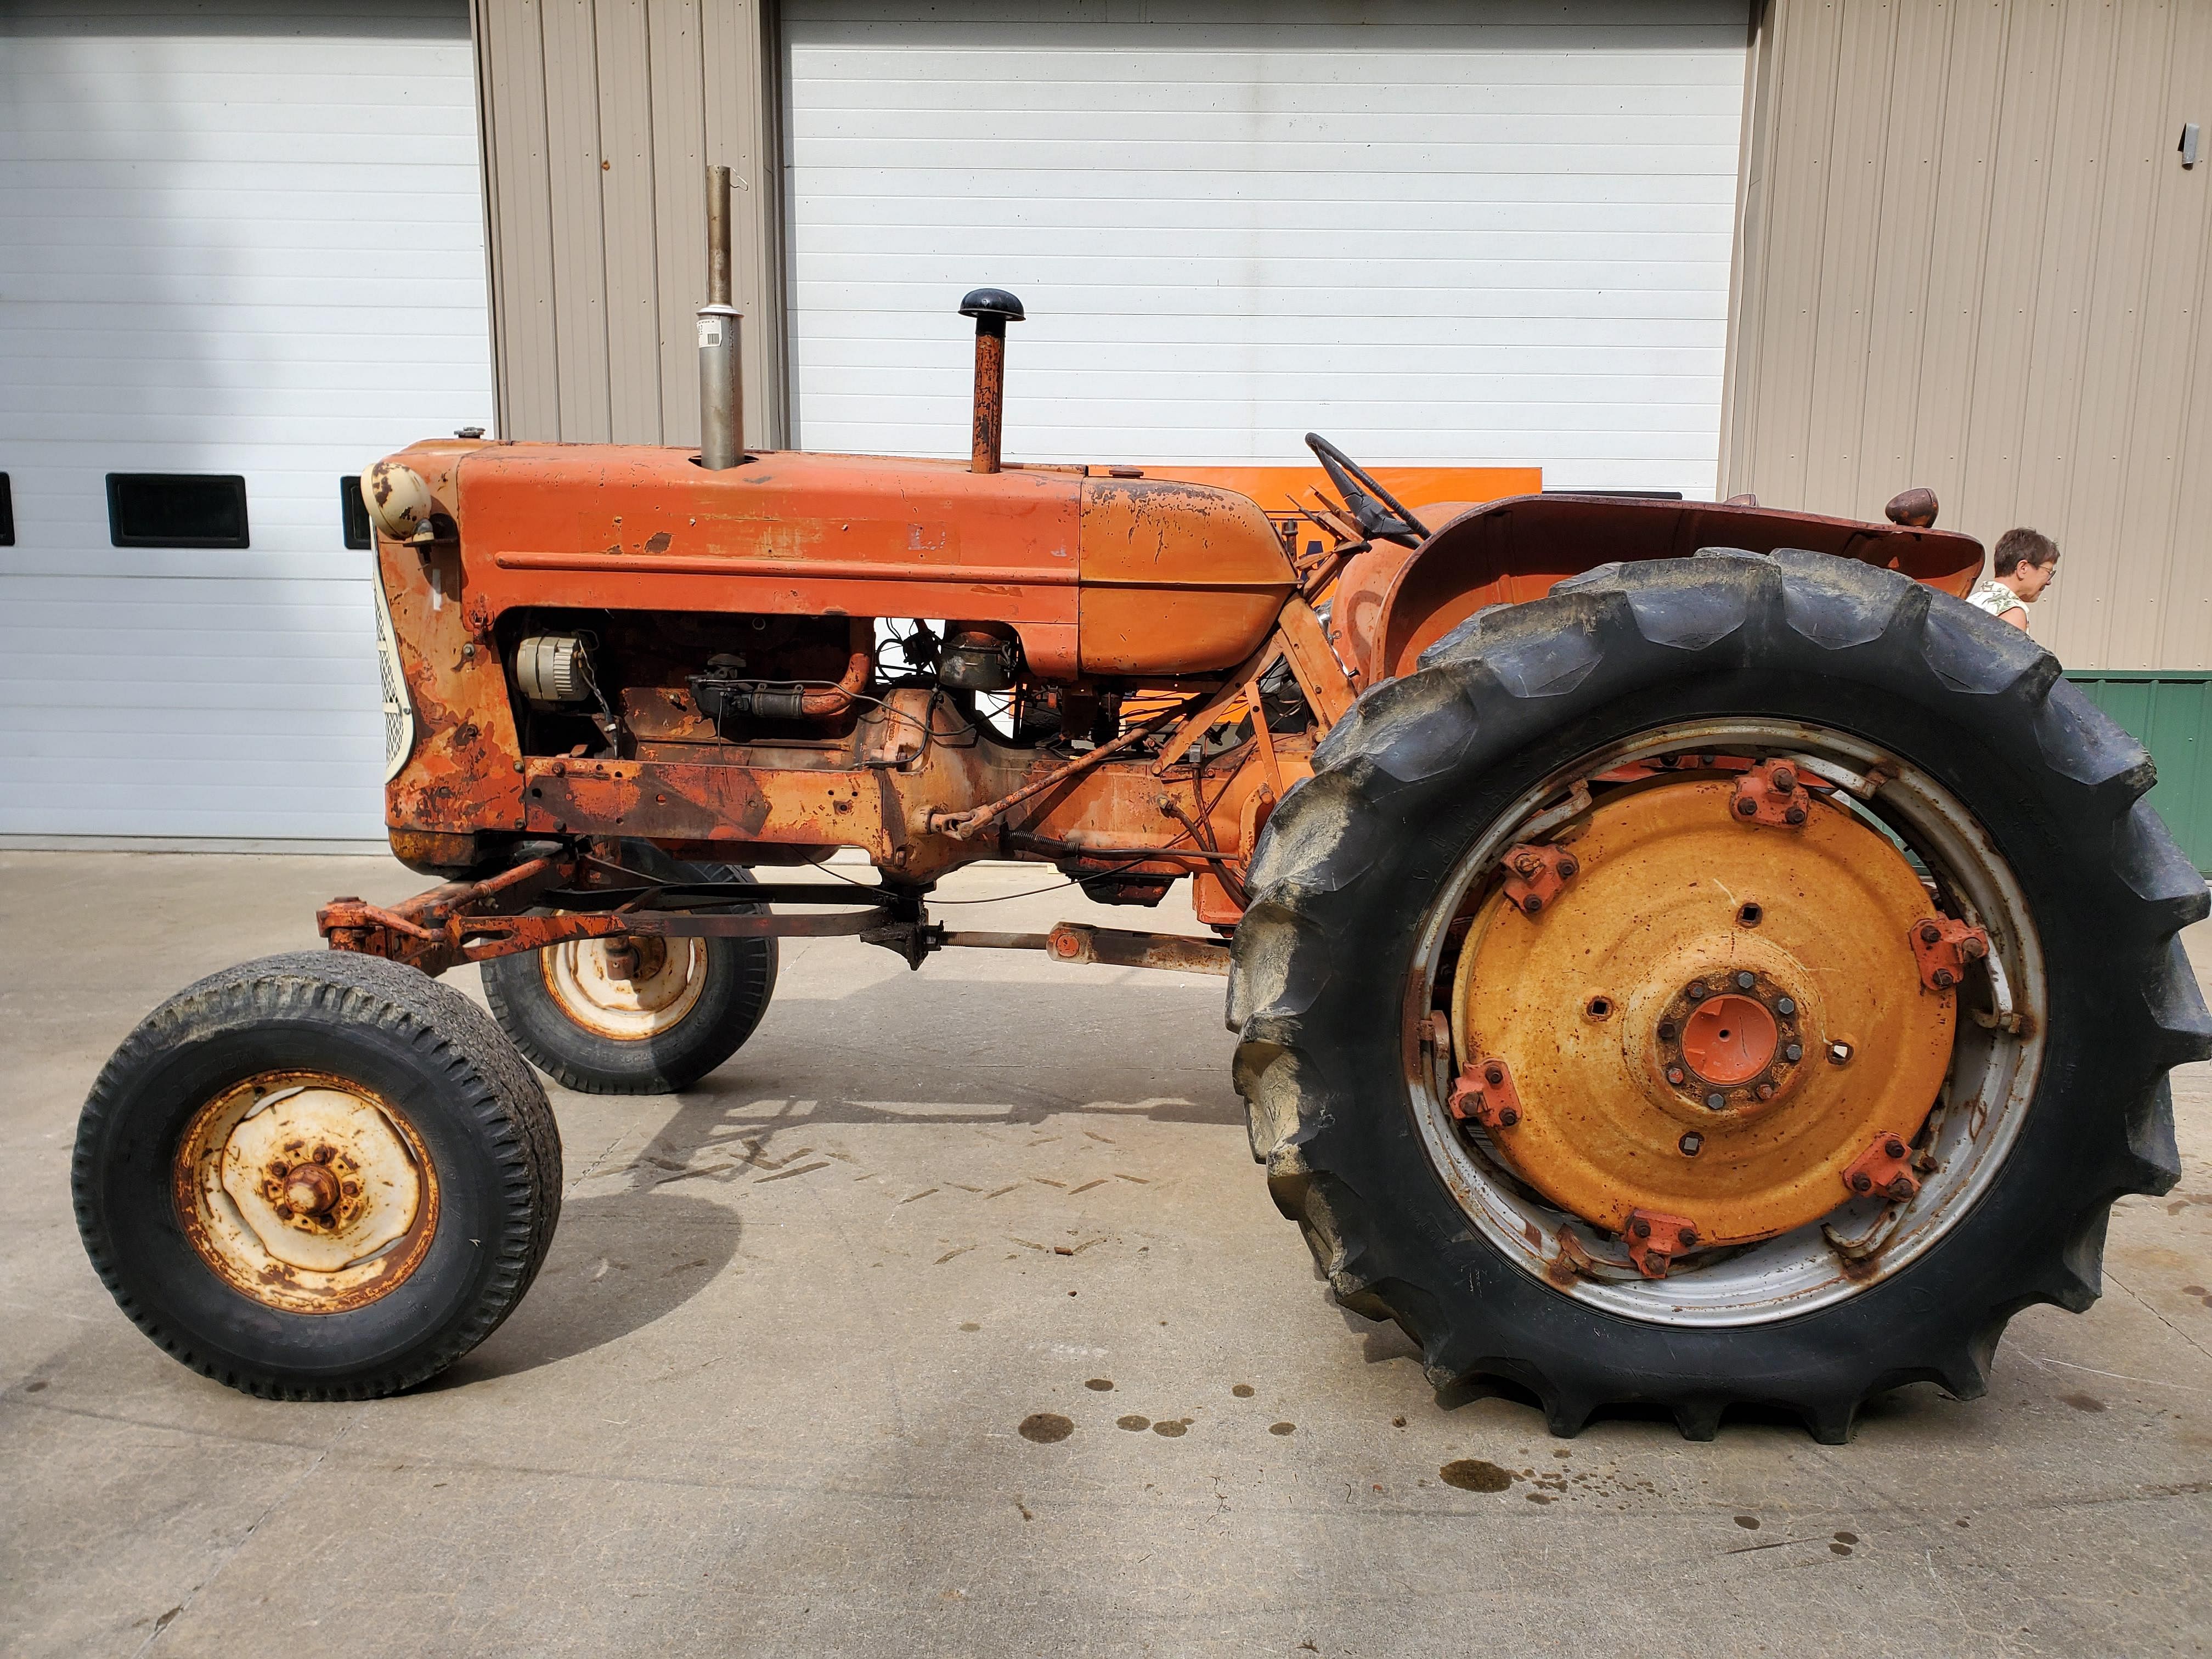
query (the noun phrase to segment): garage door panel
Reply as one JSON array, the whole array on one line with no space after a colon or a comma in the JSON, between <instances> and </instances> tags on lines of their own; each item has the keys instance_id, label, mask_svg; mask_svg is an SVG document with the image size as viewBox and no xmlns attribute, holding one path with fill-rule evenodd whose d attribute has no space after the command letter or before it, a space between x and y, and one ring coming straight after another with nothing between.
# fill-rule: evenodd
<instances>
[{"instance_id":1,"label":"garage door panel","mask_svg":"<svg viewBox=\"0 0 2212 1659\"><path fill-rule=\"evenodd\" d=\"M0 209L9 230L0 257L0 469L9 472L18 544L0 552L0 830L15 835L368 838L381 832L382 690L373 650L368 554L343 548L338 479L419 437L489 421L491 398L472 64L464 0L375 0L214 17L182 0L116 0L36 15L0 14ZM246 480L250 549L116 548L110 544L105 478L112 471L241 474Z\"/></svg>"},{"instance_id":2,"label":"garage door panel","mask_svg":"<svg viewBox=\"0 0 2212 1659\"><path fill-rule=\"evenodd\" d=\"M1290 460L1315 425L1374 458L1545 465L1554 485L1713 489L1747 21L1741 5L1358 9L1212 6L1170 23L1113 23L1081 7L859 6L796 0L787 8L793 337L801 442L811 447L964 453L969 347L950 311L965 289L989 283L1022 294L1031 319L1011 337L1006 413L1008 452L1042 459Z\"/></svg>"}]
</instances>

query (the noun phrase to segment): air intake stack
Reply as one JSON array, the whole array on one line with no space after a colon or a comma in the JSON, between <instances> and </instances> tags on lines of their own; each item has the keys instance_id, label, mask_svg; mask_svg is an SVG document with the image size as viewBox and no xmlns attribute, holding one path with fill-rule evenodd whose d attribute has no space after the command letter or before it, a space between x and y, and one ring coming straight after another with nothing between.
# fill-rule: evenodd
<instances>
[{"instance_id":1,"label":"air intake stack","mask_svg":"<svg viewBox=\"0 0 2212 1659\"><path fill-rule=\"evenodd\" d=\"M960 313L975 319L976 333L971 472L996 474L1000 469L1006 326L1008 322L1025 319L1021 301L1007 291L988 288L973 290L962 300Z\"/></svg>"}]
</instances>

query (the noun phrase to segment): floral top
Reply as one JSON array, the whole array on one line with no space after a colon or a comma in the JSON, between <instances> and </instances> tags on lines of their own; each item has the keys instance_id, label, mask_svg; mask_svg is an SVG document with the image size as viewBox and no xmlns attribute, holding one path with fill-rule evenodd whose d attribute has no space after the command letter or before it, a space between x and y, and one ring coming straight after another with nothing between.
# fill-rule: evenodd
<instances>
[{"instance_id":1,"label":"floral top","mask_svg":"<svg viewBox=\"0 0 2212 1659\"><path fill-rule=\"evenodd\" d=\"M1985 574L1978 576L1966 599L1968 602L1997 617L2015 608L2025 609L2024 601L2008 587Z\"/></svg>"}]
</instances>

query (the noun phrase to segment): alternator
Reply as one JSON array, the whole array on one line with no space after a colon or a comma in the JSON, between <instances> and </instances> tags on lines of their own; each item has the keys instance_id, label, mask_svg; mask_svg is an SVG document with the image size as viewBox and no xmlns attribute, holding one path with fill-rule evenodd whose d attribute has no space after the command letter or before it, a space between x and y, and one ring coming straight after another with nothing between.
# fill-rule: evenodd
<instances>
[{"instance_id":1,"label":"alternator","mask_svg":"<svg viewBox=\"0 0 2212 1659\"><path fill-rule=\"evenodd\" d=\"M585 638L576 634L531 636L521 641L515 660L517 684L532 706L542 708L588 702L594 700L593 680Z\"/></svg>"}]
</instances>

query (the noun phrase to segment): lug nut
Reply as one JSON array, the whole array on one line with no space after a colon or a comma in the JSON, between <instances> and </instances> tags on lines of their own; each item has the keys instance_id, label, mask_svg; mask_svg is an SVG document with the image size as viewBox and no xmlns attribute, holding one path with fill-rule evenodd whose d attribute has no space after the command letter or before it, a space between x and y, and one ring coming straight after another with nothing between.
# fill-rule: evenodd
<instances>
[{"instance_id":1,"label":"lug nut","mask_svg":"<svg viewBox=\"0 0 2212 1659\"><path fill-rule=\"evenodd\" d=\"M1807 816L1805 809L1799 805L1790 805L1784 813L1784 823L1793 826L1801 825L1806 821Z\"/></svg>"},{"instance_id":2,"label":"lug nut","mask_svg":"<svg viewBox=\"0 0 2212 1659\"><path fill-rule=\"evenodd\" d=\"M1802 1045L1793 1043L1785 1047L1784 1053L1785 1060L1794 1064L1802 1059Z\"/></svg>"},{"instance_id":3,"label":"lug nut","mask_svg":"<svg viewBox=\"0 0 2212 1659\"><path fill-rule=\"evenodd\" d=\"M1893 1136L1885 1140L1883 1151L1886 1156L1893 1160L1904 1158L1906 1149L1904 1143L1898 1138Z\"/></svg>"},{"instance_id":4,"label":"lug nut","mask_svg":"<svg viewBox=\"0 0 2212 1659\"><path fill-rule=\"evenodd\" d=\"M1786 795L1794 792L1796 787L1796 780L1793 769L1786 766L1777 766L1771 774L1771 786L1776 793Z\"/></svg>"},{"instance_id":5,"label":"lug nut","mask_svg":"<svg viewBox=\"0 0 2212 1659\"><path fill-rule=\"evenodd\" d=\"M1747 970L1737 973L1735 983L1741 990L1752 990L1756 983L1755 975Z\"/></svg>"},{"instance_id":6,"label":"lug nut","mask_svg":"<svg viewBox=\"0 0 2212 1659\"><path fill-rule=\"evenodd\" d=\"M1682 1135L1678 1144L1679 1149L1685 1156L1694 1157L1702 1150L1703 1137L1694 1130Z\"/></svg>"},{"instance_id":7,"label":"lug nut","mask_svg":"<svg viewBox=\"0 0 2212 1659\"><path fill-rule=\"evenodd\" d=\"M1558 866L1558 873L1562 879L1571 879L1578 874L1579 866L1577 861L1570 856L1560 860Z\"/></svg>"},{"instance_id":8,"label":"lug nut","mask_svg":"<svg viewBox=\"0 0 2212 1659\"><path fill-rule=\"evenodd\" d=\"M1940 968L1936 969L1932 976L1933 982L1938 989L1948 989L1952 988L1955 981L1954 975L1948 969Z\"/></svg>"},{"instance_id":9,"label":"lug nut","mask_svg":"<svg viewBox=\"0 0 2212 1659\"><path fill-rule=\"evenodd\" d=\"M1942 937L1940 928L1933 922L1923 925L1920 930L1920 937L1923 943L1931 946L1939 943Z\"/></svg>"},{"instance_id":10,"label":"lug nut","mask_svg":"<svg viewBox=\"0 0 2212 1659\"><path fill-rule=\"evenodd\" d=\"M1649 1220L1639 1217L1632 1223L1632 1230L1635 1237L1640 1239L1648 1239L1652 1232Z\"/></svg>"},{"instance_id":11,"label":"lug nut","mask_svg":"<svg viewBox=\"0 0 2212 1659\"><path fill-rule=\"evenodd\" d=\"M1544 902L1540 896L1531 892L1522 902L1523 914L1534 915L1544 908Z\"/></svg>"},{"instance_id":12,"label":"lug nut","mask_svg":"<svg viewBox=\"0 0 2212 1659\"><path fill-rule=\"evenodd\" d=\"M1892 1181L1887 1188L1888 1194L1893 1200L1909 1200L1916 1195L1917 1189L1910 1180L1902 1176Z\"/></svg>"},{"instance_id":13,"label":"lug nut","mask_svg":"<svg viewBox=\"0 0 2212 1659\"><path fill-rule=\"evenodd\" d=\"M1686 1081L1686 1072L1680 1066L1670 1066L1666 1069L1665 1075L1668 1082L1678 1086Z\"/></svg>"},{"instance_id":14,"label":"lug nut","mask_svg":"<svg viewBox=\"0 0 2212 1659\"><path fill-rule=\"evenodd\" d=\"M1698 1233L1692 1228L1686 1227L1680 1230L1678 1238L1680 1246L1685 1249L1695 1248L1699 1241Z\"/></svg>"},{"instance_id":15,"label":"lug nut","mask_svg":"<svg viewBox=\"0 0 2212 1659\"><path fill-rule=\"evenodd\" d=\"M1662 1021L1657 1025L1656 1034L1661 1042L1672 1042L1677 1035L1677 1028L1674 1021Z\"/></svg>"},{"instance_id":16,"label":"lug nut","mask_svg":"<svg viewBox=\"0 0 2212 1659\"><path fill-rule=\"evenodd\" d=\"M1747 817L1754 817L1759 811L1756 801L1748 798L1743 798L1737 802L1736 810L1739 815Z\"/></svg>"},{"instance_id":17,"label":"lug nut","mask_svg":"<svg viewBox=\"0 0 2212 1659\"><path fill-rule=\"evenodd\" d=\"M1706 1095L1705 1103L1708 1109L1717 1111L1723 1109L1726 1103L1724 1096L1717 1091Z\"/></svg>"},{"instance_id":18,"label":"lug nut","mask_svg":"<svg viewBox=\"0 0 2212 1659\"><path fill-rule=\"evenodd\" d=\"M1510 1106L1500 1109L1498 1115L1498 1121L1500 1127L1508 1128L1516 1126L1520 1119L1517 1111Z\"/></svg>"},{"instance_id":19,"label":"lug nut","mask_svg":"<svg viewBox=\"0 0 2212 1659\"><path fill-rule=\"evenodd\" d=\"M1775 1091L1772 1084L1762 1083L1757 1086L1755 1092L1758 1098L1762 1101L1770 1100L1773 1096Z\"/></svg>"},{"instance_id":20,"label":"lug nut","mask_svg":"<svg viewBox=\"0 0 2212 1659\"><path fill-rule=\"evenodd\" d=\"M1692 981L1687 988L1686 994L1691 1001L1699 1001L1705 999L1707 994L1707 986L1702 981Z\"/></svg>"},{"instance_id":21,"label":"lug nut","mask_svg":"<svg viewBox=\"0 0 2212 1659\"><path fill-rule=\"evenodd\" d=\"M1863 1194L1870 1191L1873 1184L1871 1176L1866 1171L1859 1171L1853 1174L1850 1178L1850 1184L1854 1191Z\"/></svg>"},{"instance_id":22,"label":"lug nut","mask_svg":"<svg viewBox=\"0 0 2212 1659\"><path fill-rule=\"evenodd\" d=\"M1785 996L1778 999L1775 1006L1776 1012L1784 1018L1794 1017L1797 1011L1796 1006L1793 999Z\"/></svg>"},{"instance_id":23,"label":"lug nut","mask_svg":"<svg viewBox=\"0 0 2212 1659\"><path fill-rule=\"evenodd\" d=\"M1495 1062L1485 1067L1484 1074L1486 1082L1494 1087L1502 1085L1504 1081L1504 1069Z\"/></svg>"}]
</instances>

